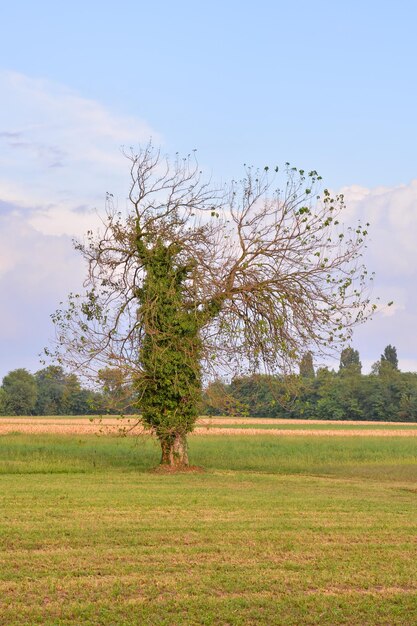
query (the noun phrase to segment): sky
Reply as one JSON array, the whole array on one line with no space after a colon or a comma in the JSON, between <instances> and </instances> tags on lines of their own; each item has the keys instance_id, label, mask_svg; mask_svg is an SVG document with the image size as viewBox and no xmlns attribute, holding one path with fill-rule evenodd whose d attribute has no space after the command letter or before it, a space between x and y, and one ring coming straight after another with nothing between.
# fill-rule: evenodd
<instances>
[{"instance_id":1,"label":"sky","mask_svg":"<svg viewBox=\"0 0 417 626\"><path fill-rule=\"evenodd\" d=\"M50 316L69 292L81 290L85 269L71 242L97 223L97 212L103 211L106 191L114 194L120 206L126 206L128 166L121 149L152 141L168 154L196 149L201 168L216 180L226 181L241 175L243 163L259 166L289 162L304 168L319 170L327 187L346 194L348 219L362 217L371 223L366 265L376 274L373 296L394 305L382 308L372 321L354 331L353 346L358 349L366 372L388 344L396 346L402 370L417 371L417 119L416 37L417 3L410 1L325 1L288 3L279 0L190 2L110 0L63 3L41 0L18 0L2 3L0 55L0 377L20 366L33 372L41 368L37 354L55 337Z\"/></svg>"}]
</instances>

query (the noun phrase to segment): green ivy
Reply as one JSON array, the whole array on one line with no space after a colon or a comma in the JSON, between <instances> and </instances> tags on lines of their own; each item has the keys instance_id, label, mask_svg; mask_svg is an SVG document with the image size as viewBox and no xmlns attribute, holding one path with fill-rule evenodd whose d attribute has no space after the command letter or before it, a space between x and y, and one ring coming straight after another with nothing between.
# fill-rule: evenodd
<instances>
[{"instance_id":1,"label":"green ivy","mask_svg":"<svg viewBox=\"0 0 417 626\"><path fill-rule=\"evenodd\" d=\"M141 326L145 329L145 335L139 356L141 368L143 374L137 382L143 419L155 432L160 440L168 442L179 434L184 436L192 430L198 414L198 408L201 397L201 347L199 314L197 310L190 310L185 306L184 287L190 268L181 265L177 261L180 250L178 246L167 245L160 241L146 254L146 277L139 293Z\"/></svg>"}]
</instances>

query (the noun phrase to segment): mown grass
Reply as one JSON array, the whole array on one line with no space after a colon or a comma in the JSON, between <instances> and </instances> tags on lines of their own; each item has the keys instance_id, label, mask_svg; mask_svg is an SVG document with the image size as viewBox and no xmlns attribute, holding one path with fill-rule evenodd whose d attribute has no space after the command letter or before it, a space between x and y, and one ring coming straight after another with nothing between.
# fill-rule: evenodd
<instances>
[{"instance_id":1,"label":"mown grass","mask_svg":"<svg viewBox=\"0 0 417 626\"><path fill-rule=\"evenodd\" d=\"M159 475L147 471L158 462L159 450L151 440L92 436L14 435L0 436L0 624L179 625L332 624L417 624L416 548L417 526L417 443L415 438L250 437L205 436L190 438L190 462L207 467L204 474Z\"/></svg>"}]
</instances>

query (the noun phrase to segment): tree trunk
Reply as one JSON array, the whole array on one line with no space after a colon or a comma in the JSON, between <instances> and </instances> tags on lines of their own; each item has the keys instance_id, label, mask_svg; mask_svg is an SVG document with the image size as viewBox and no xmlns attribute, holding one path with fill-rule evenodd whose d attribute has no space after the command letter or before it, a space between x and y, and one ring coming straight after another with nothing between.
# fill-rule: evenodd
<instances>
[{"instance_id":1,"label":"tree trunk","mask_svg":"<svg viewBox=\"0 0 417 626\"><path fill-rule=\"evenodd\" d=\"M183 433L178 433L167 438L161 439L160 440L162 450L161 465L169 466L173 468L187 467L189 465L188 456L188 449L186 437Z\"/></svg>"}]
</instances>

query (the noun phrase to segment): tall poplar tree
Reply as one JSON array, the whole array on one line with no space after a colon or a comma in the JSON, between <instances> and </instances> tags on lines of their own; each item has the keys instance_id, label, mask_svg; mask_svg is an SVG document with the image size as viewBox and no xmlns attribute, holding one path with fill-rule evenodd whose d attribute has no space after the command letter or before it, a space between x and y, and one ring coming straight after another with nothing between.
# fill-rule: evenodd
<instances>
[{"instance_id":1,"label":"tall poplar tree","mask_svg":"<svg viewBox=\"0 0 417 626\"><path fill-rule=\"evenodd\" d=\"M384 350L383 354L381 356L381 363L389 363L394 369L398 370L398 360L397 351L395 347L390 345L387 345Z\"/></svg>"}]
</instances>

